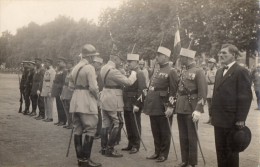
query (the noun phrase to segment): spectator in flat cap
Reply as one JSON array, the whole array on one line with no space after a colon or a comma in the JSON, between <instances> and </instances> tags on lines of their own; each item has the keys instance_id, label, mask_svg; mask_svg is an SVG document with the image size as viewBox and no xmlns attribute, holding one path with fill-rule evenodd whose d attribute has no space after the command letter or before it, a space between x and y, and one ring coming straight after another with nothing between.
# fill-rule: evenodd
<instances>
[{"instance_id":1,"label":"spectator in flat cap","mask_svg":"<svg viewBox=\"0 0 260 167\"><path fill-rule=\"evenodd\" d=\"M62 92L63 86L65 82L65 80L67 73L66 68L65 70L66 64L66 59L63 57L59 57L57 60L57 70L54 81L53 82L52 90L51 92L51 96L56 98L56 102L58 117L58 122L54 123L55 125L59 126L63 126L66 124L67 120L65 113L63 104L60 97Z\"/></svg>"},{"instance_id":2,"label":"spectator in flat cap","mask_svg":"<svg viewBox=\"0 0 260 167\"><path fill-rule=\"evenodd\" d=\"M53 63L52 59L47 58L45 61L45 65L46 69L43 80L43 84L41 94L44 98L45 114L45 119L42 121L48 122L52 122L53 120L53 107L54 97L51 96L51 94L53 83L56 73L56 72L53 67Z\"/></svg>"}]
</instances>

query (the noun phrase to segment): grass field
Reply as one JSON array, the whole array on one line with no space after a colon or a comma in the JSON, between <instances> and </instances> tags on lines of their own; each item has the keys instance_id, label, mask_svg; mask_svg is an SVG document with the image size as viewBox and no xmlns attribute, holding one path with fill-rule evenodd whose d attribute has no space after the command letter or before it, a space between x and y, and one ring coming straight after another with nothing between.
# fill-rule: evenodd
<instances>
[{"instance_id":1,"label":"grass field","mask_svg":"<svg viewBox=\"0 0 260 167\"><path fill-rule=\"evenodd\" d=\"M70 150L70 154L68 158L65 157L70 134L70 130L65 129L46 122L36 120L31 117L22 115L18 113L19 101L18 76L14 74L0 74L0 160L0 167L7 167L11 166L16 167L37 167L41 166L62 167L70 167L77 166L73 141ZM174 116L172 130L179 160L177 161L172 147L167 161L159 164L151 160L146 160L146 156L153 154L154 149L153 144L153 139L150 127L149 117L143 114L142 117L142 137L147 149L147 153L142 146L137 154L131 155L123 151L124 157L115 159L102 156L99 152L100 148L100 140L95 140L92 152L92 158L94 161L101 162L104 167L172 167L180 162L180 151L178 129L176 119ZM252 140L250 145L244 152L240 153L240 167L255 167L259 166L260 138L260 118L259 120L260 112L253 109L257 107L255 99L252 103L251 109L248 116L247 125L251 130L252 134ZM203 124L208 118L208 112L206 111L202 116L199 126L199 133L202 147L207 164L208 167L216 167L216 157L214 141L213 127L207 124ZM122 131L122 140L116 148L121 152L121 149L127 145L127 139ZM199 156L199 166L203 166L203 162L200 153ZM55 111L54 116L54 122L57 122L57 114ZM204 109L208 109L206 105Z\"/></svg>"}]
</instances>

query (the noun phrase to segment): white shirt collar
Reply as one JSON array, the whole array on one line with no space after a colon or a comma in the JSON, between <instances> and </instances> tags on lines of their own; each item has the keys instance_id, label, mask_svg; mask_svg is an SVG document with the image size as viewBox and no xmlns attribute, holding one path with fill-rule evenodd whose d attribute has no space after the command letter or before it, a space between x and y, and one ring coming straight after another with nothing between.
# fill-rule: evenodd
<instances>
[{"instance_id":1,"label":"white shirt collar","mask_svg":"<svg viewBox=\"0 0 260 167\"><path fill-rule=\"evenodd\" d=\"M234 61L232 62L227 65L228 67L228 69L227 70L231 68L236 62L237 61Z\"/></svg>"}]
</instances>

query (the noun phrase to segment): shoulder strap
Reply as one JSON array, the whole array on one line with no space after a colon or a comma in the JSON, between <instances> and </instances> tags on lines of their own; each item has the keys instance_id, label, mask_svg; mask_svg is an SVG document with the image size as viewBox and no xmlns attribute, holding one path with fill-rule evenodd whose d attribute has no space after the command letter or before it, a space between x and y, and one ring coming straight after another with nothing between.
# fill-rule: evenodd
<instances>
[{"instance_id":1,"label":"shoulder strap","mask_svg":"<svg viewBox=\"0 0 260 167\"><path fill-rule=\"evenodd\" d=\"M78 78L79 73L84 66L88 64L85 64L79 68L77 72L76 77L74 82L75 86Z\"/></svg>"},{"instance_id":2,"label":"shoulder strap","mask_svg":"<svg viewBox=\"0 0 260 167\"><path fill-rule=\"evenodd\" d=\"M107 76L111 69L111 67L106 73L104 79L104 86L106 86L106 80Z\"/></svg>"}]
</instances>

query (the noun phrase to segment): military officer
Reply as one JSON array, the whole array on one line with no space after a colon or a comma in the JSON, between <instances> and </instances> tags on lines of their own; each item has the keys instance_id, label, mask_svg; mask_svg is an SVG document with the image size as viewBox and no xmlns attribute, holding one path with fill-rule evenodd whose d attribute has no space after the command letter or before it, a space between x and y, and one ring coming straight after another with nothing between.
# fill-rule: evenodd
<instances>
[{"instance_id":1,"label":"military officer","mask_svg":"<svg viewBox=\"0 0 260 167\"><path fill-rule=\"evenodd\" d=\"M67 125L64 125L63 128L71 129L73 127L72 122L72 115L73 114L69 113L70 103L72 97L73 91L74 88L69 86L69 82L71 78L71 74L74 64L74 60L70 59L67 59L66 67L67 73L64 84L61 95L61 98L64 108L67 120Z\"/></svg>"},{"instance_id":2,"label":"military officer","mask_svg":"<svg viewBox=\"0 0 260 167\"><path fill-rule=\"evenodd\" d=\"M98 121L98 116L97 101L99 97L99 92L96 77L95 69L91 64L93 60L93 56L98 54L94 46L90 44L87 44L83 46L81 55L82 57L81 61L73 68L72 73L72 82L70 82L70 85L73 85L74 89L70 105L70 111L73 115L74 137L74 142L79 165L83 165L89 167L100 167L102 164L94 162L90 159L94 136L96 132L96 128ZM82 146L82 134L85 133L84 142Z\"/></svg>"},{"instance_id":3,"label":"military officer","mask_svg":"<svg viewBox=\"0 0 260 167\"><path fill-rule=\"evenodd\" d=\"M40 120L45 118L45 114L44 101L43 97L40 94L42 89L43 79L45 71L42 66L42 59L40 58L35 58L35 74L34 72L32 87L31 92L32 108L32 112L28 115L32 116L36 115L36 110L38 105L39 113L39 115L34 119L39 120Z\"/></svg>"},{"instance_id":4,"label":"military officer","mask_svg":"<svg viewBox=\"0 0 260 167\"><path fill-rule=\"evenodd\" d=\"M53 120L53 107L54 97L51 96L51 92L53 83L56 73L56 72L53 67L53 60L48 58L45 61L45 65L46 69L43 80L43 84L41 92L41 96L45 97L44 98L45 115L45 119L42 121L48 122L52 122Z\"/></svg>"},{"instance_id":5,"label":"military officer","mask_svg":"<svg viewBox=\"0 0 260 167\"><path fill-rule=\"evenodd\" d=\"M101 68L103 64L103 59L99 56L95 56L93 60L93 65L95 69L97 77L97 81L100 93L103 89L103 84L100 73ZM100 100L98 103L98 119L97 130L95 135L95 139L97 139L101 138L101 134L102 122L102 117L100 105Z\"/></svg>"},{"instance_id":6,"label":"military officer","mask_svg":"<svg viewBox=\"0 0 260 167\"><path fill-rule=\"evenodd\" d=\"M195 123L197 126L200 115L203 111L204 106L207 94L207 84L205 75L204 70L196 66L194 59L196 52L194 51L182 48L180 52L180 63L186 67L186 71L181 74L178 89L178 98L176 104L177 119L178 123L179 132L179 136L181 151L182 163L179 164L178 167L185 167L189 165L193 167L197 164L197 138L196 134Z\"/></svg>"},{"instance_id":7,"label":"military officer","mask_svg":"<svg viewBox=\"0 0 260 167\"><path fill-rule=\"evenodd\" d=\"M128 153L133 154L138 152L140 147L140 137L138 133L140 132L141 134L141 113L143 106L143 102L144 98L143 94L143 90L146 89L146 85L144 73L140 70L139 65L139 55L137 54L128 54L127 56L128 68L135 71L137 76L136 77L137 79L133 85L124 87L123 91L124 109L124 115L126 130L127 131L128 145L127 147L122 149L124 151L131 151Z\"/></svg>"},{"instance_id":8,"label":"military officer","mask_svg":"<svg viewBox=\"0 0 260 167\"><path fill-rule=\"evenodd\" d=\"M120 72L117 68L125 59L124 55L113 53L110 55L110 59L107 64L102 67L100 73L103 83L104 87L101 93L100 99L103 118L102 119L101 146L102 148L101 153L109 157L122 157L122 154L118 153L114 150L115 142L116 144L118 134L122 127L122 124L118 124L122 121L121 111L122 113L124 105L123 100L123 95L122 86L129 86L133 84L136 80L136 72L132 71L130 76L128 78ZM109 131L110 132L109 139L108 137Z\"/></svg>"},{"instance_id":9,"label":"military officer","mask_svg":"<svg viewBox=\"0 0 260 167\"><path fill-rule=\"evenodd\" d=\"M209 115L209 120L206 122L204 123L211 124L211 107L213 92L215 80L216 73L217 71L216 64L216 60L214 58L210 58L209 60L208 58L208 66L209 68L206 73L206 78L208 86L207 100Z\"/></svg>"},{"instance_id":10,"label":"military officer","mask_svg":"<svg viewBox=\"0 0 260 167\"><path fill-rule=\"evenodd\" d=\"M65 70L66 64L66 59L63 57L59 57L57 61L58 61L58 65L57 70L54 81L53 82L52 90L51 92L51 96L56 98L56 103L58 115L58 122L53 124L59 126L63 126L66 124L67 120L65 113L64 107L60 97L62 92L63 86L65 82L66 74L67 76L67 71Z\"/></svg>"},{"instance_id":11,"label":"military officer","mask_svg":"<svg viewBox=\"0 0 260 167\"><path fill-rule=\"evenodd\" d=\"M173 100L176 95L178 78L177 73L175 69L169 66L169 59L172 52L167 48L160 46L157 51L156 61L159 65L159 69L156 70L152 76L145 101L144 108L143 112L148 115L149 115L152 132L154 140L154 144L155 150L154 154L146 158L149 159L154 159L158 162L164 162L168 157L170 147L171 137L171 130L169 125L172 121L173 109Z\"/></svg>"},{"instance_id":12,"label":"military officer","mask_svg":"<svg viewBox=\"0 0 260 167\"><path fill-rule=\"evenodd\" d=\"M25 83L29 73L28 62L29 61L24 61L21 63L23 67L23 71L21 79L19 85L20 83L19 87L21 96L20 99L20 105L19 112L17 113L22 113L22 103L24 98L25 100Z\"/></svg>"},{"instance_id":13,"label":"military officer","mask_svg":"<svg viewBox=\"0 0 260 167\"><path fill-rule=\"evenodd\" d=\"M28 71L29 69L28 75L25 82L25 93L24 91L25 99L25 110L23 112L24 115L28 115L29 113L29 111L31 100L30 96L32 87L33 78L35 71L34 66L35 68L35 62L31 61L28 61Z\"/></svg>"}]
</instances>

